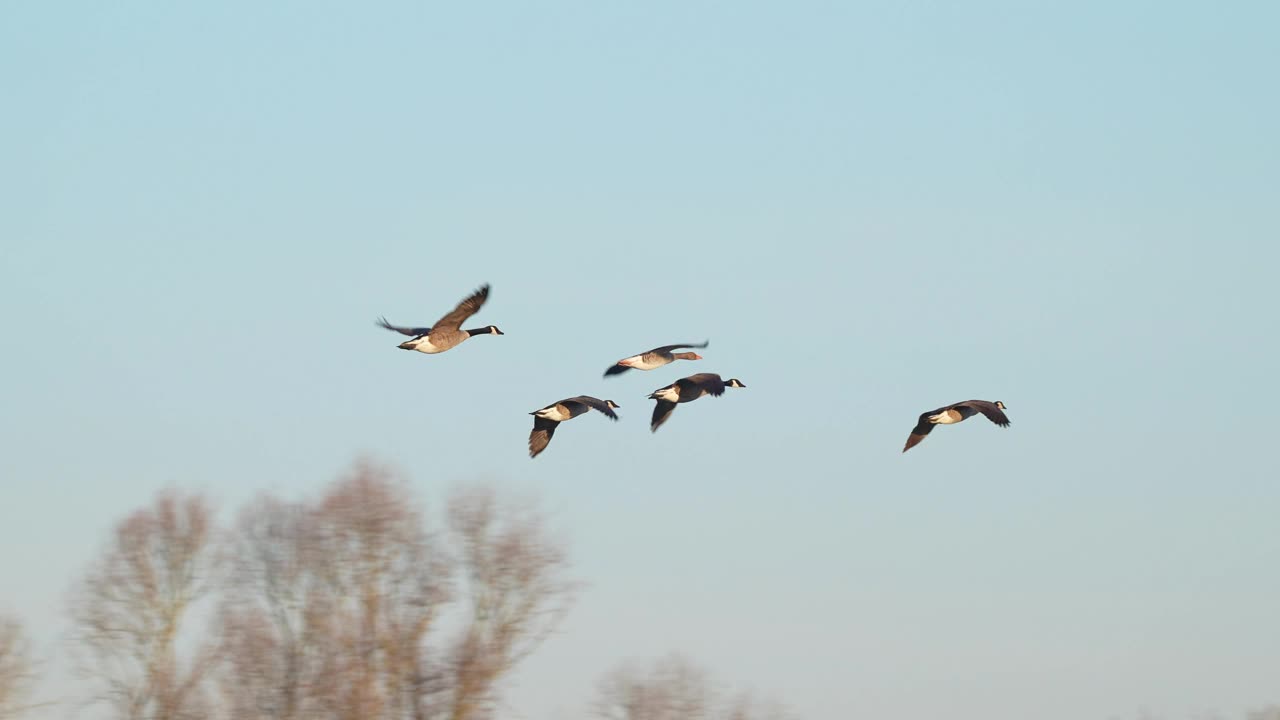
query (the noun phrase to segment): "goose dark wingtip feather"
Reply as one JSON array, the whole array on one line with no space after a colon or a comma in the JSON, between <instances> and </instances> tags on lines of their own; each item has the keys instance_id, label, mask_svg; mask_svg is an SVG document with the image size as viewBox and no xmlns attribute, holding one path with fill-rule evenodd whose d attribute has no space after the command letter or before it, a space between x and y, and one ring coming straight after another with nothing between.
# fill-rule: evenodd
<instances>
[{"instance_id":1,"label":"goose dark wingtip feather","mask_svg":"<svg viewBox=\"0 0 1280 720\"><path fill-rule=\"evenodd\" d=\"M903 454L923 441L928 432L922 433L912 432L909 437L902 451Z\"/></svg>"},{"instance_id":2,"label":"goose dark wingtip feather","mask_svg":"<svg viewBox=\"0 0 1280 720\"><path fill-rule=\"evenodd\" d=\"M536 416L534 426L529 436L528 445L530 459L535 458L547 448L559 423Z\"/></svg>"},{"instance_id":3,"label":"goose dark wingtip feather","mask_svg":"<svg viewBox=\"0 0 1280 720\"><path fill-rule=\"evenodd\" d=\"M677 403L665 400L659 399L655 405L651 419L651 432L654 433L668 420L673 413Z\"/></svg>"},{"instance_id":4,"label":"goose dark wingtip feather","mask_svg":"<svg viewBox=\"0 0 1280 720\"><path fill-rule=\"evenodd\" d=\"M430 332L431 328L423 328L392 325L384 316L380 316L375 325L394 332L411 337L418 337L426 334Z\"/></svg>"}]
</instances>

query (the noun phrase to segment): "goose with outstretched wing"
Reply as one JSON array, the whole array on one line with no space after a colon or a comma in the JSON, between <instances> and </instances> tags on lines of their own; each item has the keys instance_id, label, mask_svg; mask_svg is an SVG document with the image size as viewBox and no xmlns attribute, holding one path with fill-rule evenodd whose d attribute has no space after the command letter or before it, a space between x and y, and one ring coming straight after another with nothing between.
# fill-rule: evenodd
<instances>
[{"instance_id":1,"label":"goose with outstretched wing","mask_svg":"<svg viewBox=\"0 0 1280 720\"><path fill-rule=\"evenodd\" d=\"M741 381L735 378L725 381L716 373L700 373L680 379L670 385L652 392L648 397L657 401L651 421L651 431L655 432L669 417L678 403L692 402L706 395L717 397L722 396L726 387L739 388L746 387Z\"/></svg>"},{"instance_id":2,"label":"goose with outstretched wing","mask_svg":"<svg viewBox=\"0 0 1280 720\"><path fill-rule=\"evenodd\" d=\"M380 318L377 324L382 327L411 337L411 339L399 344L398 348L430 354L440 353L455 347L471 337L488 334L495 335L505 334L493 325L467 330L460 329L462 323L479 311L488 298L490 287L485 284L458 304L453 310L441 318L433 327L409 327L392 325L384 318Z\"/></svg>"},{"instance_id":3,"label":"goose with outstretched wing","mask_svg":"<svg viewBox=\"0 0 1280 720\"><path fill-rule=\"evenodd\" d=\"M970 400L954 404L921 414L915 427L911 432L902 453L905 452L921 442L931 431L936 424L955 424L975 415L982 414L994 423L1006 428L1011 424L1004 412L1007 406L1001 401Z\"/></svg>"},{"instance_id":4,"label":"goose with outstretched wing","mask_svg":"<svg viewBox=\"0 0 1280 720\"><path fill-rule=\"evenodd\" d=\"M579 396L562 400L530 413L535 417L534 425L529 437L529 454L532 459L545 450L552 438L559 424L594 409L615 421L619 418L613 410L621 406L611 400L602 400L589 396Z\"/></svg>"},{"instance_id":5,"label":"goose with outstretched wing","mask_svg":"<svg viewBox=\"0 0 1280 720\"><path fill-rule=\"evenodd\" d=\"M658 368L677 360L701 360L703 357L694 352L671 352L683 348L706 348L710 341L705 341L701 344L678 344L659 347L642 353L625 358L612 365L605 371L604 376L617 375L632 369L648 371Z\"/></svg>"}]
</instances>

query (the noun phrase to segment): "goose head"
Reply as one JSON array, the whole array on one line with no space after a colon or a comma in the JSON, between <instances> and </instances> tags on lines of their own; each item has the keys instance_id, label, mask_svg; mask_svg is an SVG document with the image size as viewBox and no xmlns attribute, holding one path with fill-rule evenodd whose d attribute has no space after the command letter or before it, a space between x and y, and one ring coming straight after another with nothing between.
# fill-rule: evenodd
<instances>
[{"instance_id":1,"label":"goose head","mask_svg":"<svg viewBox=\"0 0 1280 720\"><path fill-rule=\"evenodd\" d=\"M617 403L611 400L605 400L605 405L611 409L618 409L621 407Z\"/></svg>"},{"instance_id":2,"label":"goose head","mask_svg":"<svg viewBox=\"0 0 1280 720\"><path fill-rule=\"evenodd\" d=\"M498 335L505 335L496 325L489 325L482 328L467 330L468 335L473 337L479 335L485 334Z\"/></svg>"},{"instance_id":3,"label":"goose head","mask_svg":"<svg viewBox=\"0 0 1280 720\"><path fill-rule=\"evenodd\" d=\"M995 405L997 408L1002 410L1007 409L1005 404L1001 401L997 401L996 400Z\"/></svg>"},{"instance_id":4,"label":"goose head","mask_svg":"<svg viewBox=\"0 0 1280 720\"><path fill-rule=\"evenodd\" d=\"M739 379L734 378L729 380L726 384L727 387L740 388L744 388L746 387Z\"/></svg>"}]
</instances>

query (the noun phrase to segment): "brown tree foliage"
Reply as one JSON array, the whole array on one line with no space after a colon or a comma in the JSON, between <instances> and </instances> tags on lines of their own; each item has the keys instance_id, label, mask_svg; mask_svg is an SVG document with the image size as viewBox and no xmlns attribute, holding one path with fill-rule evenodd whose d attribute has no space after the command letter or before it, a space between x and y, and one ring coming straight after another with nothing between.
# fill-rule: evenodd
<instances>
[{"instance_id":1,"label":"brown tree foliage","mask_svg":"<svg viewBox=\"0 0 1280 720\"><path fill-rule=\"evenodd\" d=\"M265 497L242 513L230 544L228 587L220 615L223 664L219 682L227 711L235 718L325 719L390 718L475 720L491 709L497 682L556 624L570 596L563 550L549 538L537 515L497 503L491 489L456 492L448 503L448 534L433 535L406 485L378 467L363 464L313 503L289 503Z\"/></svg>"},{"instance_id":2,"label":"brown tree foliage","mask_svg":"<svg viewBox=\"0 0 1280 720\"><path fill-rule=\"evenodd\" d=\"M726 698L714 687L707 672L678 654L671 654L654 662L647 669L630 662L621 665L603 677L597 685L597 697L593 705L594 716L607 720L791 720L792 716L778 703L758 702L748 692Z\"/></svg>"},{"instance_id":3,"label":"brown tree foliage","mask_svg":"<svg viewBox=\"0 0 1280 720\"><path fill-rule=\"evenodd\" d=\"M151 507L133 513L115 528L107 546L73 593L72 612L76 644L81 654L81 671L99 691L91 700L109 702L117 717L142 720L176 720L203 716L201 685L215 658L210 651L197 650L191 662L180 662L178 650L179 634L194 605L208 589L212 513L204 498L168 491L160 494Z\"/></svg>"},{"instance_id":4,"label":"brown tree foliage","mask_svg":"<svg viewBox=\"0 0 1280 720\"><path fill-rule=\"evenodd\" d=\"M29 707L25 704L34 679L33 668L27 638L20 623L16 619L0 616L0 720L17 717Z\"/></svg>"}]
</instances>

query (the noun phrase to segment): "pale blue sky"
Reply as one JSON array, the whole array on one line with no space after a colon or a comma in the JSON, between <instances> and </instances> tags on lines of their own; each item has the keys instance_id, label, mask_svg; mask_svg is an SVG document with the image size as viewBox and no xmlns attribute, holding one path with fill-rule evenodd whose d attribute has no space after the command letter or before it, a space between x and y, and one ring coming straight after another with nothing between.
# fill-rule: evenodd
<instances>
[{"instance_id":1,"label":"pale blue sky","mask_svg":"<svg viewBox=\"0 0 1280 720\"><path fill-rule=\"evenodd\" d=\"M1061 720L1246 708L1280 700L1280 483L1268 425L1277 412L1276 267L1280 267L1279 10L1273 3L893 3L595 2L543 3L9 3L0 8L0 253L3 608L27 619L43 652L55 651L65 591L114 522L168 484L210 491L227 510L265 488L293 497L315 492L365 453L406 470L429 503L454 482L482 478L541 495L571 543L576 575L591 584L560 633L524 665L507 692L512 717L547 720L582 711L600 672L620 659L683 651L728 681L778 695L806 718ZM429 324L482 281L494 290L478 321L506 331L436 357L402 352L373 319ZM578 418L533 462L525 454L530 410L582 392L618 401L622 422ZM696 370L742 378L749 388L682 408L656 436L648 433L649 391ZM941 430L905 456L899 451L919 412L975 396L1008 403L1011 430L978 420ZM653 345L710 338L704 361L603 381L605 365Z\"/></svg>"}]
</instances>

